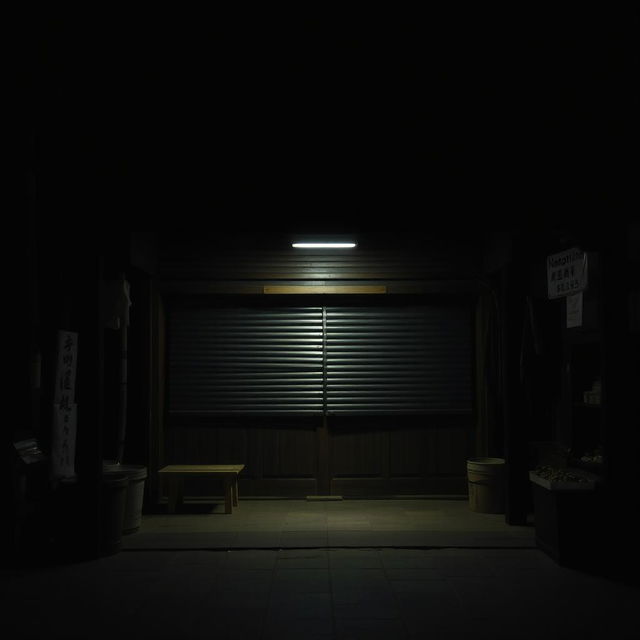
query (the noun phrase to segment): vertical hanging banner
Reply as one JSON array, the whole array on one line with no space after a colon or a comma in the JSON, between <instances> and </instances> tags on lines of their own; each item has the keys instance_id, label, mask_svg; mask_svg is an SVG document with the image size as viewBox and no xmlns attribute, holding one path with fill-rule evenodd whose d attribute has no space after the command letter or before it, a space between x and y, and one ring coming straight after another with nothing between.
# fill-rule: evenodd
<instances>
[{"instance_id":1,"label":"vertical hanging banner","mask_svg":"<svg viewBox=\"0 0 640 640\"><path fill-rule=\"evenodd\" d=\"M548 295L549 299L573 295L583 291L587 288L588 280L587 253L578 248L574 248L552 255L547 257L547 273Z\"/></svg>"},{"instance_id":2,"label":"vertical hanging banner","mask_svg":"<svg viewBox=\"0 0 640 640\"><path fill-rule=\"evenodd\" d=\"M77 405L73 404L63 408L59 405L54 405L53 422L52 455L51 453L52 465L52 473L54 478L70 478L75 476L75 451L77 416Z\"/></svg>"},{"instance_id":3,"label":"vertical hanging banner","mask_svg":"<svg viewBox=\"0 0 640 640\"><path fill-rule=\"evenodd\" d=\"M65 402L69 402L73 403L75 400L75 387L77 363L77 348L78 336L77 332L62 331L58 331L57 354L57 359L55 381L54 404L59 405Z\"/></svg>"},{"instance_id":4,"label":"vertical hanging banner","mask_svg":"<svg viewBox=\"0 0 640 640\"><path fill-rule=\"evenodd\" d=\"M75 402L75 388L76 378L78 333L69 331L59 331L58 335L53 414L53 426L51 455L52 465L52 474L54 478L66 478L75 476L75 457L77 410Z\"/></svg>"}]
</instances>

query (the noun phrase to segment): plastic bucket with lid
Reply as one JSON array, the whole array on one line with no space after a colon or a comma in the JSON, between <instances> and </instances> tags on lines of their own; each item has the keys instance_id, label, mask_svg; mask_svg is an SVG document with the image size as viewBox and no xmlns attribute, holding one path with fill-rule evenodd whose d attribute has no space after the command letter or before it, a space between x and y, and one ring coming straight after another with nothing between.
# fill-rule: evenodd
<instances>
[{"instance_id":1,"label":"plastic bucket with lid","mask_svg":"<svg viewBox=\"0 0 640 640\"><path fill-rule=\"evenodd\" d=\"M502 458L480 457L467 460L467 468L469 499L469 508L473 511L483 513L504 513L505 503L505 460Z\"/></svg>"},{"instance_id":2,"label":"plastic bucket with lid","mask_svg":"<svg viewBox=\"0 0 640 640\"><path fill-rule=\"evenodd\" d=\"M110 555L120 550L122 541L122 533L127 492L127 488L129 484L129 476L114 472L103 472L101 503L101 554Z\"/></svg>"},{"instance_id":3,"label":"plastic bucket with lid","mask_svg":"<svg viewBox=\"0 0 640 640\"><path fill-rule=\"evenodd\" d=\"M103 461L103 472L116 473L127 476L129 480L127 491L126 502L122 533L127 534L137 531L140 527L144 494L144 483L147 476L147 467L138 465L127 465L119 464L114 461Z\"/></svg>"}]
</instances>

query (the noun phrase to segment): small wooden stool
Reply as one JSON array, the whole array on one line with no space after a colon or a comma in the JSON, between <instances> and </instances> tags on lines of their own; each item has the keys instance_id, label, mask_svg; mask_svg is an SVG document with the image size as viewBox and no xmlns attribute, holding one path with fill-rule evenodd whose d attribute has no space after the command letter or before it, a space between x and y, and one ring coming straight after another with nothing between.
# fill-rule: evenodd
<instances>
[{"instance_id":1,"label":"small wooden stool","mask_svg":"<svg viewBox=\"0 0 640 640\"><path fill-rule=\"evenodd\" d=\"M215 476L222 477L224 481L225 505L225 514L231 514L233 506L238 506L238 475L245 465L240 463L233 465L168 465L159 470L159 473L165 475L169 481L169 492L168 513L175 513L177 505L182 503L183 497L184 477L206 477Z\"/></svg>"}]
</instances>

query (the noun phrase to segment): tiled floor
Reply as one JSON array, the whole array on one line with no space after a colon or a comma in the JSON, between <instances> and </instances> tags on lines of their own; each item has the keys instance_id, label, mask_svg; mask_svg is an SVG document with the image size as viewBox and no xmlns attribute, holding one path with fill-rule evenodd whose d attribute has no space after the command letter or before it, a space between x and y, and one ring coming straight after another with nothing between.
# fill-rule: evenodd
<instances>
[{"instance_id":1,"label":"tiled floor","mask_svg":"<svg viewBox=\"0 0 640 640\"><path fill-rule=\"evenodd\" d=\"M232 516L178 514L170 519L163 516L145 517L141 532L125 537L127 550L95 561L53 568L6 571L2 573L3 629L16 629L2 638L173 639L188 638L233 639L425 639L610 638L614 640L639 639L640 590L622 583L561 567L531 545L531 527L506 528L502 516L472 513L442 501L347 501L341 503L271 502L242 503ZM494 539L493 545L456 545L425 549L410 544L393 546L393 534L407 532L432 541L453 536L462 541ZM290 539L297 544L262 549L258 535L256 549L238 546L242 534L264 534L262 541ZM354 548L339 547L331 533L348 533ZM300 542L322 534L330 544L304 548ZM206 537L217 533L233 542L223 546L221 537L207 550ZM389 544L363 544L380 531ZM179 526L189 528L195 548L188 547ZM509 535L526 544L497 546L497 541L510 541ZM155 549L154 536L176 548ZM398 529L387 518L391 512L398 518Z\"/></svg>"},{"instance_id":2,"label":"tiled floor","mask_svg":"<svg viewBox=\"0 0 640 640\"><path fill-rule=\"evenodd\" d=\"M223 505L188 503L180 514L145 516L139 532L124 539L126 549L184 549L312 547L375 547L379 546L414 547L466 546L473 547L534 547L534 528L507 526L503 514L486 514L471 512L465 500L352 500L319 502L299 500L242 500L232 515L224 514Z\"/></svg>"}]
</instances>

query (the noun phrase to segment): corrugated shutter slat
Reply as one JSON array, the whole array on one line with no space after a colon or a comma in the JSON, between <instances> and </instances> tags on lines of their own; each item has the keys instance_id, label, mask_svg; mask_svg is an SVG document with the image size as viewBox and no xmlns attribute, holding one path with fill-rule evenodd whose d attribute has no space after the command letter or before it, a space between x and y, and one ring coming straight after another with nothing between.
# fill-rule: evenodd
<instances>
[{"instance_id":1,"label":"corrugated shutter slat","mask_svg":"<svg viewBox=\"0 0 640 640\"><path fill-rule=\"evenodd\" d=\"M323 409L323 333L321 308L285 309L194 309L173 311L170 320L170 409L172 413L247 414L321 414Z\"/></svg>"},{"instance_id":2,"label":"corrugated shutter slat","mask_svg":"<svg viewBox=\"0 0 640 640\"><path fill-rule=\"evenodd\" d=\"M327 410L329 414L428 413L432 412L447 413L469 412L471 408L471 349L470 314L464 307L427 307L368 309L363 307L345 308L327 308L326 342L327 346Z\"/></svg>"},{"instance_id":3,"label":"corrugated shutter slat","mask_svg":"<svg viewBox=\"0 0 640 640\"><path fill-rule=\"evenodd\" d=\"M471 315L466 307L421 306L400 308L326 307L326 323L323 327L323 308L180 309L171 312L169 351L170 371L170 409L172 413L249 414L321 414L325 408L328 414L382 414L465 413L471 411Z\"/></svg>"}]
</instances>

